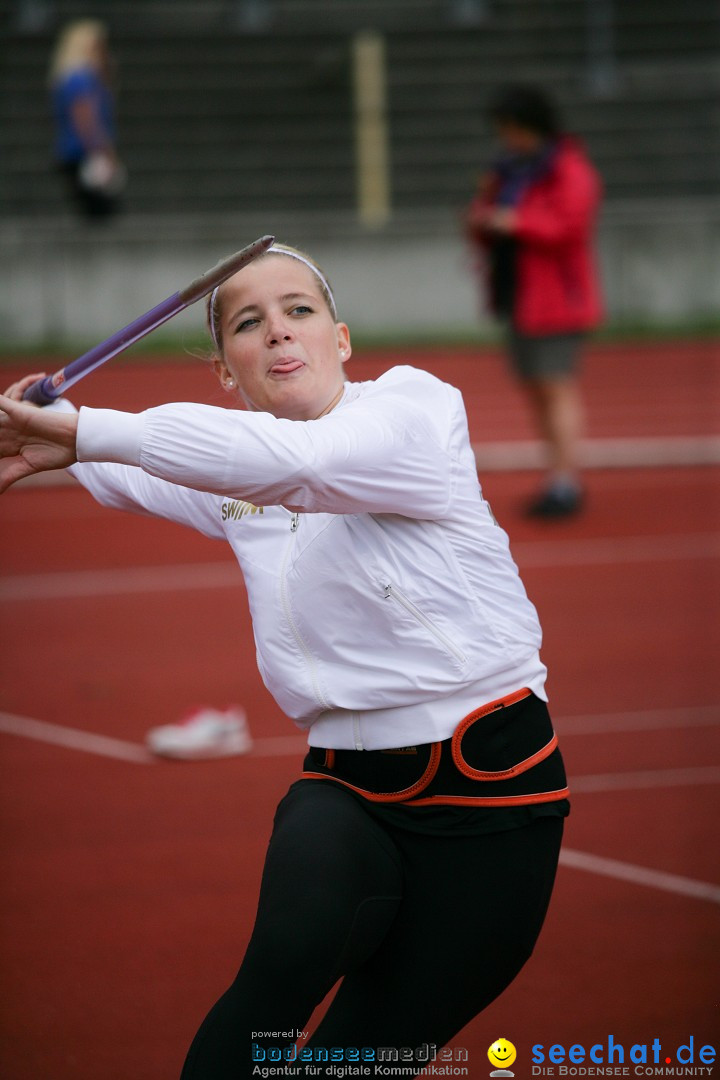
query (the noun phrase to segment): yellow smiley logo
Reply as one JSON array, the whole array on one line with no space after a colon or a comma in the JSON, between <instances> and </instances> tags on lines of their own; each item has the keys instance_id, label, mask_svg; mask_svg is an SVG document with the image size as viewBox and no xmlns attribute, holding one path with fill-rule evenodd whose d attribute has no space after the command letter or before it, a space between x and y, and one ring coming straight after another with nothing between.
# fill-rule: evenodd
<instances>
[{"instance_id":1,"label":"yellow smiley logo","mask_svg":"<svg viewBox=\"0 0 720 1080\"><path fill-rule=\"evenodd\" d=\"M488 1057L491 1064L496 1067L501 1068L507 1068L513 1064L517 1057L515 1046L509 1041L503 1038L499 1038L488 1048Z\"/></svg>"}]
</instances>

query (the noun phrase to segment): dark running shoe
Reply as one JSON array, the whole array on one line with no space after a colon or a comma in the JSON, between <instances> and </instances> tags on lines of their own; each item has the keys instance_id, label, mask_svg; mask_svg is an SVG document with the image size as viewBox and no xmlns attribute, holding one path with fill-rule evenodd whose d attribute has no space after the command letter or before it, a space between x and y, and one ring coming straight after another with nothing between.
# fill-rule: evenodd
<instances>
[{"instance_id":1,"label":"dark running shoe","mask_svg":"<svg viewBox=\"0 0 720 1080\"><path fill-rule=\"evenodd\" d=\"M557 519L571 516L581 511L584 502L584 498L582 490L568 487L560 488L551 487L530 503L526 509L526 516L530 517L548 519Z\"/></svg>"}]
</instances>

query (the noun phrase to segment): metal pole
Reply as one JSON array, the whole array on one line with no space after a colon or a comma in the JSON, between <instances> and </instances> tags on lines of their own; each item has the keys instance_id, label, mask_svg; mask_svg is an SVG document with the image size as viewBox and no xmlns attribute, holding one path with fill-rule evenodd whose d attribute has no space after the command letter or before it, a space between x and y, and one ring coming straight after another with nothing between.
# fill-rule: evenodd
<instances>
[{"instance_id":1,"label":"metal pole","mask_svg":"<svg viewBox=\"0 0 720 1080\"><path fill-rule=\"evenodd\" d=\"M372 228L379 228L389 220L391 205L390 158L387 110L386 55L384 38L376 32L360 32L354 38L352 44L352 63L355 131L356 171L356 194L358 215L362 223Z\"/></svg>"}]
</instances>

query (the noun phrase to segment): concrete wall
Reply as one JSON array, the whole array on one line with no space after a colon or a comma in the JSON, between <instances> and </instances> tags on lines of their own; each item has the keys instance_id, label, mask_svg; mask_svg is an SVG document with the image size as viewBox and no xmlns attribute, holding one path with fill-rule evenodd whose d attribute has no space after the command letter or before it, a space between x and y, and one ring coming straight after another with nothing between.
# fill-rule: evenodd
<instances>
[{"instance_id":1,"label":"concrete wall","mask_svg":"<svg viewBox=\"0 0 720 1080\"><path fill-rule=\"evenodd\" d=\"M91 344L102 339L184 285L227 254L267 231L311 251L327 269L336 292L341 315L356 330L376 334L430 331L457 335L477 328L479 307L470 256L463 242L458 221L448 214L431 212L396 218L386 229L369 233L344 217L229 217L135 218L91 226L73 220L0 221L0 345ZM672 321L717 317L720 312L720 199L679 202L627 203L606 207L598 242L609 315L612 321ZM199 305L174 319L167 331L198 336L204 316Z\"/></svg>"}]
</instances>

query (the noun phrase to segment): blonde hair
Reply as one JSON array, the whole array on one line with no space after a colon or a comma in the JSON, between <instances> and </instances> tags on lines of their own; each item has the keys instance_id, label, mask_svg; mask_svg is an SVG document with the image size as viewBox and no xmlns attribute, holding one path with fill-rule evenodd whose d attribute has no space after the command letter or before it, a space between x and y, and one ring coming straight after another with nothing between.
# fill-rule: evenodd
<instances>
[{"instance_id":1,"label":"blonde hair","mask_svg":"<svg viewBox=\"0 0 720 1080\"><path fill-rule=\"evenodd\" d=\"M326 275L314 259L300 250L289 245L274 243L256 262L274 255L290 257L306 265L313 273L319 286L322 297L335 322L339 319L334 295ZM206 317L209 332L218 353L222 352L221 309L219 302L219 291L220 287L216 287L206 301Z\"/></svg>"},{"instance_id":2,"label":"blonde hair","mask_svg":"<svg viewBox=\"0 0 720 1080\"><path fill-rule=\"evenodd\" d=\"M107 44L108 34L105 24L99 20L83 19L67 24L60 33L50 63L48 80L51 84L67 73L84 67L98 68L98 46Z\"/></svg>"}]
</instances>

